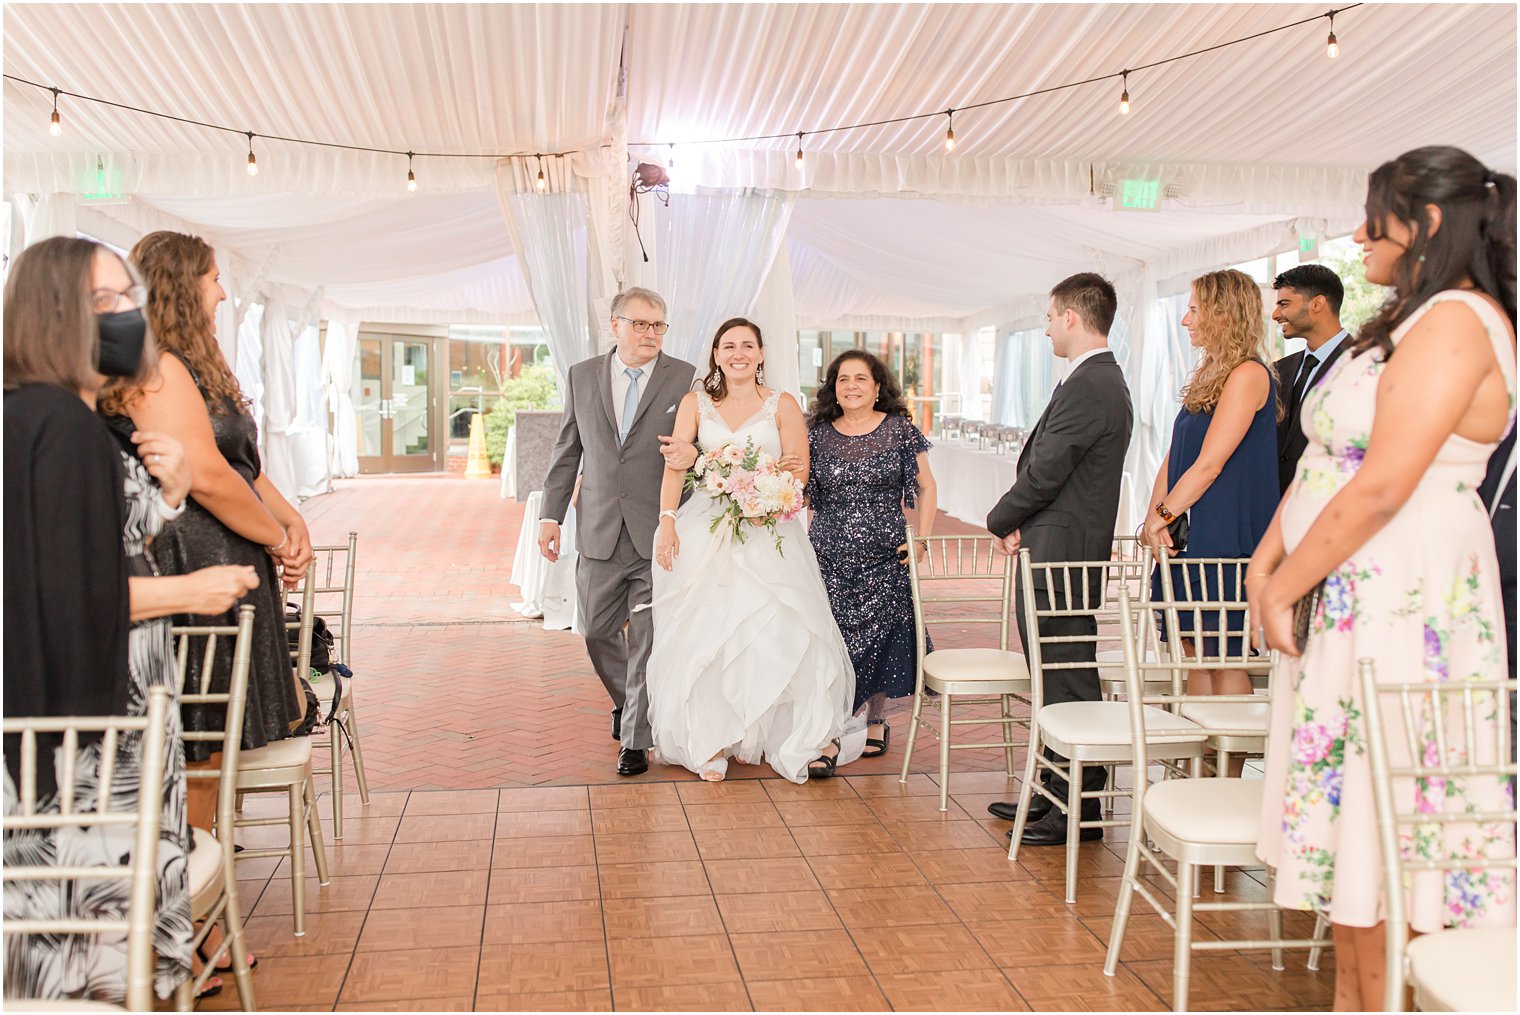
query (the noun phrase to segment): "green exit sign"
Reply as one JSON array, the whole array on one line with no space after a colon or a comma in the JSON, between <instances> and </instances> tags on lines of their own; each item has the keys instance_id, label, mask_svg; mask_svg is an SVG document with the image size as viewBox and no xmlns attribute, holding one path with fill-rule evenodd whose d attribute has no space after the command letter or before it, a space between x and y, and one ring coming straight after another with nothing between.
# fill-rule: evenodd
<instances>
[{"instance_id":1,"label":"green exit sign","mask_svg":"<svg viewBox=\"0 0 1520 1015\"><path fill-rule=\"evenodd\" d=\"M1122 179L1117 197L1118 208L1125 210L1133 210L1154 211L1159 210L1162 186L1160 180L1132 179Z\"/></svg>"},{"instance_id":2,"label":"green exit sign","mask_svg":"<svg viewBox=\"0 0 1520 1015\"><path fill-rule=\"evenodd\" d=\"M114 164L108 165L101 159L97 159L97 165L92 169L85 169L78 174L78 193L81 200L87 203L122 203L126 200L122 186L122 173Z\"/></svg>"},{"instance_id":3,"label":"green exit sign","mask_svg":"<svg viewBox=\"0 0 1520 1015\"><path fill-rule=\"evenodd\" d=\"M1300 261L1311 261L1316 259L1318 255L1318 242L1316 237L1312 236L1299 236L1298 247Z\"/></svg>"}]
</instances>

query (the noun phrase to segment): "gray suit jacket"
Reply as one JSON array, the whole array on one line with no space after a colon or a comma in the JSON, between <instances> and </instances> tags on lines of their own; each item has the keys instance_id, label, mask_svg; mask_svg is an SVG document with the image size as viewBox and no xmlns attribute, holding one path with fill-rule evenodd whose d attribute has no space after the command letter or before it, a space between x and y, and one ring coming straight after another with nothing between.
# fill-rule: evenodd
<instances>
[{"instance_id":1,"label":"gray suit jacket","mask_svg":"<svg viewBox=\"0 0 1520 1015\"><path fill-rule=\"evenodd\" d=\"M986 524L989 531L1001 538L1018 529L1033 561L1104 561L1111 556L1125 458L1134 421L1129 391L1122 372L1111 352L1105 352L1079 365L1054 394L1046 410L1027 439L1017 465L1015 484L991 510ZM1037 572L1036 587L1043 585L1043 576ZM1090 577L1101 583L1101 575L1095 571Z\"/></svg>"},{"instance_id":2,"label":"gray suit jacket","mask_svg":"<svg viewBox=\"0 0 1520 1015\"><path fill-rule=\"evenodd\" d=\"M610 359L616 350L573 365L569 372L561 430L546 479L543 519L563 520L571 499L578 472L583 475L577 510L577 552L594 560L611 559L624 526L641 556L648 560L658 520L660 487L664 466L658 437L672 434L678 402L691 388L696 369L691 364L660 353L645 386L627 440L618 444L618 416L620 408L613 405Z\"/></svg>"}]
</instances>

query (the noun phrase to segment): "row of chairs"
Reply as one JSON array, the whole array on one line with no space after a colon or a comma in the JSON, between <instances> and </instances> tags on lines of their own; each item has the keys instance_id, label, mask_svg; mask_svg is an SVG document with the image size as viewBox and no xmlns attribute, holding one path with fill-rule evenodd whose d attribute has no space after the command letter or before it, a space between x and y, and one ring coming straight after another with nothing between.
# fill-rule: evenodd
<instances>
[{"instance_id":1,"label":"row of chairs","mask_svg":"<svg viewBox=\"0 0 1520 1015\"><path fill-rule=\"evenodd\" d=\"M1036 791L1067 817L1066 901L1075 902L1080 835L1083 828L1130 828L1128 857L1106 965L1109 976L1116 970L1133 895L1140 895L1174 929L1174 1006L1186 1011L1192 954L1199 951L1268 948L1280 970L1283 948L1310 948L1310 969L1317 968L1325 924L1320 920L1311 939L1284 940L1281 912L1272 902L1194 902L1197 871L1213 865L1216 891L1222 891L1224 866L1255 866L1263 782L1227 777L1231 758L1264 754L1270 695L1271 659L1250 652L1246 602L1220 598L1217 589L1242 588L1244 560L1189 561L1191 568L1159 568L1160 598L1151 595L1148 560L1131 539L1118 539L1111 561L1036 563L1023 551L1017 569L1029 649L1027 659L1008 647L1015 561L999 555L988 537L936 537L923 564L909 557L919 641L919 676L904 761L904 781L919 727L939 736L941 809L948 807L950 750L1002 748L1012 777L1016 745L1027 749L1009 861L1016 860L1027 809ZM1436 984L1468 983L1471 998L1495 980L1478 969L1460 979L1420 954L1455 951L1450 934L1420 937L1405 956L1402 915L1389 920L1391 963L1397 964L1397 1004L1402 1004L1406 968L1420 997L1435 1002ZM1100 626L1118 626L1119 649L1098 653L1104 700L1044 704L1043 674L1092 667L1090 662L1064 662L1064 645L1100 642ZM1192 932L1194 914L1225 911L1262 912L1270 925L1266 940L1196 941ZM999 647L925 650L925 621L940 624L998 623ZM1191 698L1186 695L1187 674L1201 670L1245 670L1263 694ZM1409 695L1459 693L1471 716L1472 696L1513 689L1513 681L1434 689L1429 684L1378 685L1367 662L1362 673L1368 702L1383 694ZM1392 824L1401 819L1381 800L1385 869L1404 870ZM955 725L999 725L1003 738L992 742L950 743ZM1374 749L1374 769L1385 792L1392 778L1439 777L1439 770L1390 769ZM1110 778L1103 791L1082 791L1082 769L1096 765L1106 768ZM1469 941L1468 949L1514 948L1513 930ZM1177 898L1175 911L1141 876L1142 865L1152 868ZM998 715L954 719L953 706L996 705ZM1514 778L1507 748L1483 773ZM1109 806L1101 820L1082 820L1082 802L1097 799ZM1058 775L1068 788L1064 798L1039 785L1042 771ZM1112 772L1127 765L1134 788L1117 790ZM1117 798L1129 799L1129 817L1115 820L1111 806ZM1173 875L1146 842L1176 864ZM1447 868L1472 868L1473 861L1454 858ZM1515 822L1512 810L1483 819ZM1016 726L1028 731L1023 745L1013 740ZM1390 898L1403 881L1390 872ZM938 729L922 713L938 708ZM1216 778L1199 778L1210 761ZM1516 866L1513 859L1476 865ZM1150 787L1153 769L1166 777ZM1193 635L1212 626L1216 637ZM1046 747L1068 760L1046 758Z\"/></svg>"},{"instance_id":2,"label":"row of chairs","mask_svg":"<svg viewBox=\"0 0 1520 1015\"><path fill-rule=\"evenodd\" d=\"M219 923L223 930L222 944L197 976L185 980L176 990L176 1009L186 1011L222 959L229 958L242 1009L256 1010L235 886L237 861L276 856L288 858L291 872L294 935L303 936L306 845L309 839L321 885L328 884L327 862L314 784L313 747L330 749L335 838L342 838L342 751L350 751L362 802L369 801L351 682L346 684L328 727L326 743L314 736L289 738L255 750L242 750L241 741L252 647L254 606L244 605L236 627L197 626L173 628L180 704L224 708L225 726L204 732L185 731L185 741L206 742L222 754L217 769L189 770L188 778L218 780L214 834L196 828L187 862L192 918L200 927L192 941L198 952ZM4 731L21 736L19 807L3 819L6 836L25 830L131 824L138 844L125 867L6 866L5 881L125 880L130 886L131 904L125 921L5 921L4 934L127 934L127 1010L152 1010L153 967L152 932L168 694L157 687L142 718L5 718ZM309 673L315 618L320 613L335 625L333 661L347 664L350 658L356 535L350 532L346 545L317 547L311 571L292 594L300 604L300 618L287 624L297 639L291 654L296 671ZM144 742L138 809L133 815L109 811L110 794L102 791L94 808L75 807L73 749L81 734L103 734L108 758L116 739L128 731L143 732ZM35 794L37 735L60 732L65 747L57 810L37 811ZM236 850L235 829L287 824L289 845L276 848ZM290 801L286 817L244 817L239 814L245 794L284 792ZM31 1004L34 1010L78 1010L85 1003L7 1001L7 1007ZM232 660L225 693L211 692L218 658ZM186 686L190 660L199 654L199 686ZM110 770L100 773L106 790L115 776ZM319 611L318 597L326 597L332 605Z\"/></svg>"}]
</instances>

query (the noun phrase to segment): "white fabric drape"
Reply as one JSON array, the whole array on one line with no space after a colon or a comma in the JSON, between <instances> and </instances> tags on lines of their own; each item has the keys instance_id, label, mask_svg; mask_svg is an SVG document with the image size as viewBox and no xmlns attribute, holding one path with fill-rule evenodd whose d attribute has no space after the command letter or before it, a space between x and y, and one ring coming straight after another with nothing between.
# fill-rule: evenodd
<instances>
[{"instance_id":1,"label":"white fabric drape","mask_svg":"<svg viewBox=\"0 0 1520 1015\"><path fill-rule=\"evenodd\" d=\"M766 341L766 385L774 389L789 392L800 399L801 393L797 324L791 268L787 243L778 244L774 261L756 301L752 318L761 329Z\"/></svg>"},{"instance_id":2,"label":"white fabric drape","mask_svg":"<svg viewBox=\"0 0 1520 1015\"><path fill-rule=\"evenodd\" d=\"M715 327L730 317L752 315L762 287L785 236L793 199L787 196L753 191L710 195L672 195L668 207L656 202L646 220L657 238L654 254L658 290L667 301L671 329L665 341L665 352L705 368Z\"/></svg>"},{"instance_id":3,"label":"white fabric drape","mask_svg":"<svg viewBox=\"0 0 1520 1015\"><path fill-rule=\"evenodd\" d=\"M512 193L503 188L499 196L507 223L540 320L544 327L560 389L564 390L570 366L595 354L588 296L587 245L587 204L584 192Z\"/></svg>"},{"instance_id":4,"label":"white fabric drape","mask_svg":"<svg viewBox=\"0 0 1520 1015\"><path fill-rule=\"evenodd\" d=\"M1008 424L1032 429L1048 403L1054 384L1055 359L1042 329L1023 329L1013 333L1009 338L1013 375L1011 383L1012 396Z\"/></svg>"},{"instance_id":5,"label":"white fabric drape","mask_svg":"<svg viewBox=\"0 0 1520 1015\"><path fill-rule=\"evenodd\" d=\"M277 301L266 305L259 325L262 341L263 420L259 430L264 472L284 497L293 503L328 489L325 412L322 408L321 379L322 373L316 329L310 325L316 300L309 307L293 312Z\"/></svg>"},{"instance_id":6,"label":"white fabric drape","mask_svg":"<svg viewBox=\"0 0 1520 1015\"><path fill-rule=\"evenodd\" d=\"M359 321L329 320L326 331L326 344L322 354L321 376L327 411L332 419L328 452L329 471L335 477L350 477L358 474L356 417L351 394Z\"/></svg>"},{"instance_id":7,"label":"white fabric drape","mask_svg":"<svg viewBox=\"0 0 1520 1015\"><path fill-rule=\"evenodd\" d=\"M1017 425L1016 418L1018 398L1017 393L1017 356L1020 344L1016 339L1016 333L1000 329L995 341L995 348L991 420L1001 425Z\"/></svg>"}]
</instances>

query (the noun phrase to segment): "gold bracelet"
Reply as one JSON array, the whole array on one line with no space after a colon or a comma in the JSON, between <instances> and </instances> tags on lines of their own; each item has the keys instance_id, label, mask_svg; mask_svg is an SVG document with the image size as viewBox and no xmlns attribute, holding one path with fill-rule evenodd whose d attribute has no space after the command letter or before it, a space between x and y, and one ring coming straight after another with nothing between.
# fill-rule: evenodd
<instances>
[{"instance_id":1,"label":"gold bracelet","mask_svg":"<svg viewBox=\"0 0 1520 1015\"><path fill-rule=\"evenodd\" d=\"M1176 520L1176 515L1168 509L1163 501L1158 503L1155 507L1155 511L1161 519L1169 524Z\"/></svg>"},{"instance_id":2,"label":"gold bracelet","mask_svg":"<svg viewBox=\"0 0 1520 1015\"><path fill-rule=\"evenodd\" d=\"M1246 584L1253 580L1259 580L1270 579L1271 573L1263 574L1258 573L1253 575L1248 575L1243 579L1243 583Z\"/></svg>"}]
</instances>

